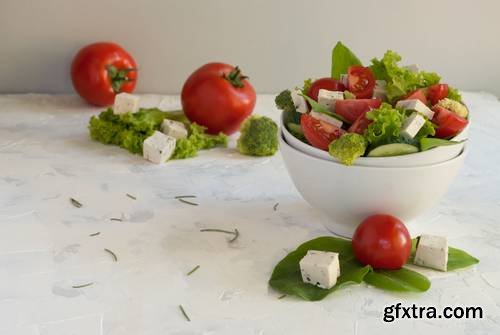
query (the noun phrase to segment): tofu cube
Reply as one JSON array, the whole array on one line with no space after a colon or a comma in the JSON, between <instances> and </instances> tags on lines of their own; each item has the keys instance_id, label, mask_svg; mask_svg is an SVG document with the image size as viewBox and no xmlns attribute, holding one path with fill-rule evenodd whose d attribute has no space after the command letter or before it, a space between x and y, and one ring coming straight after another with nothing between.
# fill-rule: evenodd
<instances>
[{"instance_id":1,"label":"tofu cube","mask_svg":"<svg viewBox=\"0 0 500 335\"><path fill-rule=\"evenodd\" d=\"M419 72L419 68L417 64L413 64L409 65L403 67L411 71L412 72L416 73Z\"/></svg>"},{"instance_id":2,"label":"tofu cube","mask_svg":"<svg viewBox=\"0 0 500 335\"><path fill-rule=\"evenodd\" d=\"M412 115L407 118L404 122L401 129L401 133L405 136L409 138L414 138L421 128L422 128L426 121L423 116L418 113L412 113Z\"/></svg>"},{"instance_id":3,"label":"tofu cube","mask_svg":"<svg viewBox=\"0 0 500 335\"><path fill-rule=\"evenodd\" d=\"M171 157L174 152L176 144L176 140L174 137L170 136L156 130L152 135L144 140L143 145L143 157L148 160L156 164L160 164L166 161Z\"/></svg>"},{"instance_id":4,"label":"tofu cube","mask_svg":"<svg viewBox=\"0 0 500 335\"><path fill-rule=\"evenodd\" d=\"M333 125L340 128L340 126L341 128L343 123L342 121L335 118L326 114L313 111L311 111L310 114L310 116L318 120L320 120Z\"/></svg>"},{"instance_id":5,"label":"tofu cube","mask_svg":"<svg viewBox=\"0 0 500 335\"><path fill-rule=\"evenodd\" d=\"M330 289L335 285L340 274L339 253L321 251L309 250L305 256L299 262L303 282L317 286L324 289Z\"/></svg>"},{"instance_id":6,"label":"tofu cube","mask_svg":"<svg viewBox=\"0 0 500 335\"><path fill-rule=\"evenodd\" d=\"M410 99L408 100L401 100L397 102L396 107L401 108L408 110L412 110L417 112L425 116L430 120L434 117L434 112L425 105L424 103L417 99Z\"/></svg>"},{"instance_id":7,"label":"tofu cube","mask_svg":"<svg viewBox=\"0 0 500 335\"><path fill-rule=\"evenodd\" d=\"M134 113L138 111L139 107L139 97L128 93L123 92L116 95L115 97L113 109L114 114L124 114L129 112Z\"/></svg>"},{"instance_id":8,"label":"tofu cube","mask_svg":"<svg viewBox=\"0 0 500 335\"><path fill-rule=\"evenodd\" d=\"M164 119L161 125L161 131L165 134L175 138L177 140L187 137L188 133L186 126L181 122L168 119Z\"/></svg>"},{"instance_id":9,"label":"tofu cube","mask_svg":"<svg viewBox=\"0 0 500 335\"><path fill-rule=\"evenodd\" d=\"M344 96L343 92L337 91L332 91L324 89L320 89L318 93L318 103L328 108L329 110L334 111L335 107L335 101L338 100L344 100Z\"/></svg>"},{"instance_id":10,"label":"tofu cube","mask_svg":"<svg viewBox=\"0 0 500 335\"><path fill-rule=\"evenodd\" d=\"M431 268L442 271L447 271L448 253L448 242L446 237L437 236L431 235L421 235L418 242L414 262L417 265Z\"/></svg>"},{"instance_id":11,"label":"tofu cube","mask_svg":"<svg viewBox=\"0 0 500 335\"><path fill-rule=\"evenodd\" d=\"M339 80L346 88L347 90L348 86L348 74L341 74L339 78Z\"/></svg>"},{"instance_id":12,"label":"tofu cube","mask_svg":"<svg viewBox=\"0 0 500 335\"><path fill-rule=\"evenodd\" d=\"M296 109L298 113L302 113L303 114L308 112L308 106L306 101L304 97L301 94L303 93L299 90L292 90L291 94L292 100Z\"/></svg>"}]
</instances>

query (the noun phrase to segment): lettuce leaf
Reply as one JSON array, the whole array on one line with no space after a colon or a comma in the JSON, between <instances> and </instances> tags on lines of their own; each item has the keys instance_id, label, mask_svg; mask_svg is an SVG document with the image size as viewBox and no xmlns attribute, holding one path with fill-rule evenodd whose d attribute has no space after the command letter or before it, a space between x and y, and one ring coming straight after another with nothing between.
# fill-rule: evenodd
<instances>
[{"instance_id":1,"label":"lettuce leaf","mask_svg":"<svg viewBox=\"0 0 500 335\"><path fill-rule=\"evenodd\" d=\"M461 95L457 89L450 86L449 87L449 92L447 98L448 98L455 101L462 102L462 98Z\"/></svg>"},{"instance_id":2,"label":"lettuce leaf","mask_svg":"<svg viewBox=\"0 0 500 335\"><path fill-rule=\"evenodd\" d=\"M346 74L349 67L355 65L362 65L361 62L353 52L339 41L335 46L332 51L332 56L331 77L338 80L341 74Z\"/></svg>"},{"instance_id":3,"label":"lettuce leaf","mask_svg":"<svg viewBox=\"0 0 500 335\"><path fill-rule=\"evenodd\" d=\"M389 104L383 103L380 108L372 110L366 113L366 118L373 121L365 131L364 136L371 148L376 147L380 145L392 143L405 142L401 135L401 127L405 117L405 113L404 112L394 108Z\"/></svg>"}]
</instances>

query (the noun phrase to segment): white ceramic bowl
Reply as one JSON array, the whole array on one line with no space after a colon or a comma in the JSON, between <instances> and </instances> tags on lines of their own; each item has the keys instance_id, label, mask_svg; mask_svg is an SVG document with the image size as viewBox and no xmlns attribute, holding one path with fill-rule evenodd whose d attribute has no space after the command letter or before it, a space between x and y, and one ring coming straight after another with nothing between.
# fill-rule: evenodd
<instances>
[{"instance_id":1,"label":"white ceramic bowl","mask_svg":"<svg viewBox=\"0 0 500 335\"><path fill-rule=\"evenodd\" d=\"M410 154L398 156L384 157L359 157L354 163L354 165L361 166L388 167L408 167L423 166L447 161L459 155L463 150L465 142L455 145L438 147L426 151ZM339 162L336 158L332 157L328 152L316 148L299 140L290 133L286 128L281 117L281 128L286 141L293 147L298 150L315 157L331 161ZM459 141L464 140L468 138L468 133L469 125L452 140Z\"/></svg>"},{"instance_id":2,"label":"white ceramic bowl","mask_svg":"<svg viewBox=\"0 0 500 335\"><path fill-rule=\"evenodd\" d=\"M298 191L310 205L323 211L330 219L326 225L328 229L339 235L351 237L358 224L367 216L374 213L385 213L393 215L406 222L416 217L426 210L438 203L457 175L464 161L467 151L467 145L459 155L452 159L441 163L417 167L379 167L349 166L318 158L304 153L292 147L280 135L280 151L289 174Z\"/></svg>"}]
</instances>

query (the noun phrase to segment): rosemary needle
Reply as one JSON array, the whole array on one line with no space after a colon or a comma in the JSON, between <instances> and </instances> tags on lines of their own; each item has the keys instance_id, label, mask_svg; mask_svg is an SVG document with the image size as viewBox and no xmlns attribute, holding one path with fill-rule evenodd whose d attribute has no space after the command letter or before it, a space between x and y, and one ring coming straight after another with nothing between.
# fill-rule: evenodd
<instances>
[{"instance_id":1,"label":"rosemary needle","mask_svg":"<svg viewBox=\"0 0 500 335\"><path fill-rule=\"evenodd\" d=\"M72 288L79 289L77 288L82 288L90 286L94 284L95 283L91 282L89 283L78 285L73 285Z\"/></svg>"},{"instance_id":2,"label":"rosemary needle","mask_svg":"<svg viewBox=\"0 0 500 335\"><path fill-rule=\"evenodd\" d=\"M122 222L123 220L120 218L110 218L111 221L118 221Z\"/></svg>"},{"instance_id":3,"label":"rosemary needle","mask_svg":"<svg viewBox=\"0 0 500 335\"><path fill-rule=\"evenodd\" d=\"M196 196L194 195L179 195L181 196L177 196L173 197L176 199L189 198L196 198Z\"/></svg>"},{"instance_id":4,"label":"rosemary needle","mask_svg":"<svg viewBox=\"0 0 500 335\"><path fill-rule=\"evenodd\" d=\"M235 231L231 231L220 229L200 229L200 232L217 232L222 233L235 235L234 236L233 238L229 240L229 243L231 243L235 241L239 236L239 231L236 229L233 230Z\"/></svg>"},{"instance_id":5,"label":"rosemary needle","mask_svg":"<svg viewBox=\"0 0 500 335\"><path fill-rule=\"evenodd\" d=\"M280 300L286 297L288 295L284 294L278 297L279 301Z\"/></svg>"},{"instance_id":6,"label":"rosemary needle","mask_svg":"<svg viewBox=\"0 0 500 335\"><path fill-rule=\"evenodd\" d=\"M118 259L115 253L112 251L106 248L105 247L104 251L108 252L112 257L115 262L119 261L118 260Z\"/></svg>"},{"instance_id":7,"label":"rosemary needle","mask_svg":"<svg viewBox=\"0 0 500 335\"><path fill-rule=\"evenodd\" d=\"M138 200L137 199L136 197L132 195L127 193L126 196L134 200Z\"/></svg>"},{"instance_id":8,"label":"rosemary needle","mask_svg":"<svg viewBox=\"0 0 500 335\"><path fill-rule=\"evenodd\" d=\"M200 268L200 265L196 265L192 270L187 273L187 276L189 276Z\"/></svg>"},{"instance_id":9,"label":"rosemary needle","mask_svg":"<svg viewBox=\"0 0 500 335\"><path fill-rule=\"evenodd\" d=\"M76 208L81 208L83 206L80 202L73 198L70 198L70 200L73 206L78 207Z\"/></svg>"},{"instance_id":10,"label":"rosemary needle","mask_svg":"<svg viewBox=\"0 0 500 335\"><path fill-rule=\"evenodd\" d=\"M235 227L235 234L234 232L235 236L230 240L229 239L229 243L231 243L235 241L239 236L239 232Z\"/></svg>"},{"instance_id":11,"label":"rosemary needle","mask_svg":"<svg viewBox=\"0 0 500 335\"><path fill-rule=\"evenodd\" d=\"M196 203L185 200L182 198L178 198L179 201L193 206L198 206L198 204Z\"/></svg>"},{"instance_id":12,"label":"rosemary needle","mask_svg":"<svg viewBox=\"0 0 500 335\"><path fill-rule=\"evenodd\" d=\"M95 232L97 233L93 233L88 236L92 237L100 235L100 232Z\"/></svg>"},{"instance_id":13,"label":"rosemary needle","mask_svg":"<svg viewBox=\"0 0 500 335\"><path fill-rule=\"evenodd\" d=\"M277 203L273 206L273 210L276 211L279 205L279 203Z\"/></svg>"},{"instance_id":14,"label":"rosemary needle","mask_svg":"<svg viewBox=\"0 0 500 335\"><path fill-rule=\"evenodd\" d=\"M190 322L191 320L185 311L182 305L179 305L179 308L182 313L186 319L186 320Z\"/></svg>"}]
</instances>

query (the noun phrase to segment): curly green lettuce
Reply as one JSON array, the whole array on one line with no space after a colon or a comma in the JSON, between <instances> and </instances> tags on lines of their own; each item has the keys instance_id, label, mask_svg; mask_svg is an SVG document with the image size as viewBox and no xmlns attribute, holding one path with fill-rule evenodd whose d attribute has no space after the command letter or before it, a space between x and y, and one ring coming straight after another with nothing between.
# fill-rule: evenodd
<instances>
[{"instance_id":1,"label":"curly green lettuce","mask_svg":"<svg viewBox=\"0 0 500 335\"><path fill-rule=\"evenodd\" d=\"M175 150L172 159L183 159L188 158L195 157L200 150L210 149L218 146L227 147L228 137L222 133L217 134L219 135L211 135L205 134L205 128L192 122L189 127L189 133L187 138L177 140Z\"/></svg>"},{"instance_id":2,"label":"curly green lettuce","mask_svg":"<svg viewBox=\"0 0 500 335\"><path fill-rule=\"evenodd\" d=\"M262 116L253 115L245 120L241 127L241 134L237 141L237 148L242 154L254 156L272 156L278 149L278 126L272 119Z\"/></svg>"},{"instance_id":3,"label":"curly green lettuce","mask_svg":"<svg viewBox=\"0 0 500 335\"><path fill-rule=\"evenodd\" d=\"M366 113L366 118L372 121L365 131L364 135L370 147L374 147L385 144L400 142L401 140L401 128L406 115L403 111L393 108L390 104L384 103L378 109L374 109Z\"/></svg>"},{"instance_id":4,"label":"curly green lettuce","mask_svg":"<svg viewBox=\"0 0 500 335\"><path fill-rule=\"evenodd\" d=\"M331 142L329 146L329 151L330 155L336 158L344 164L347 165L352 165L356 159L364 155L365 151L367 147L367 143L364 137L356 133L346 133L338 139Z\"/></svg>"}]
</instances>

